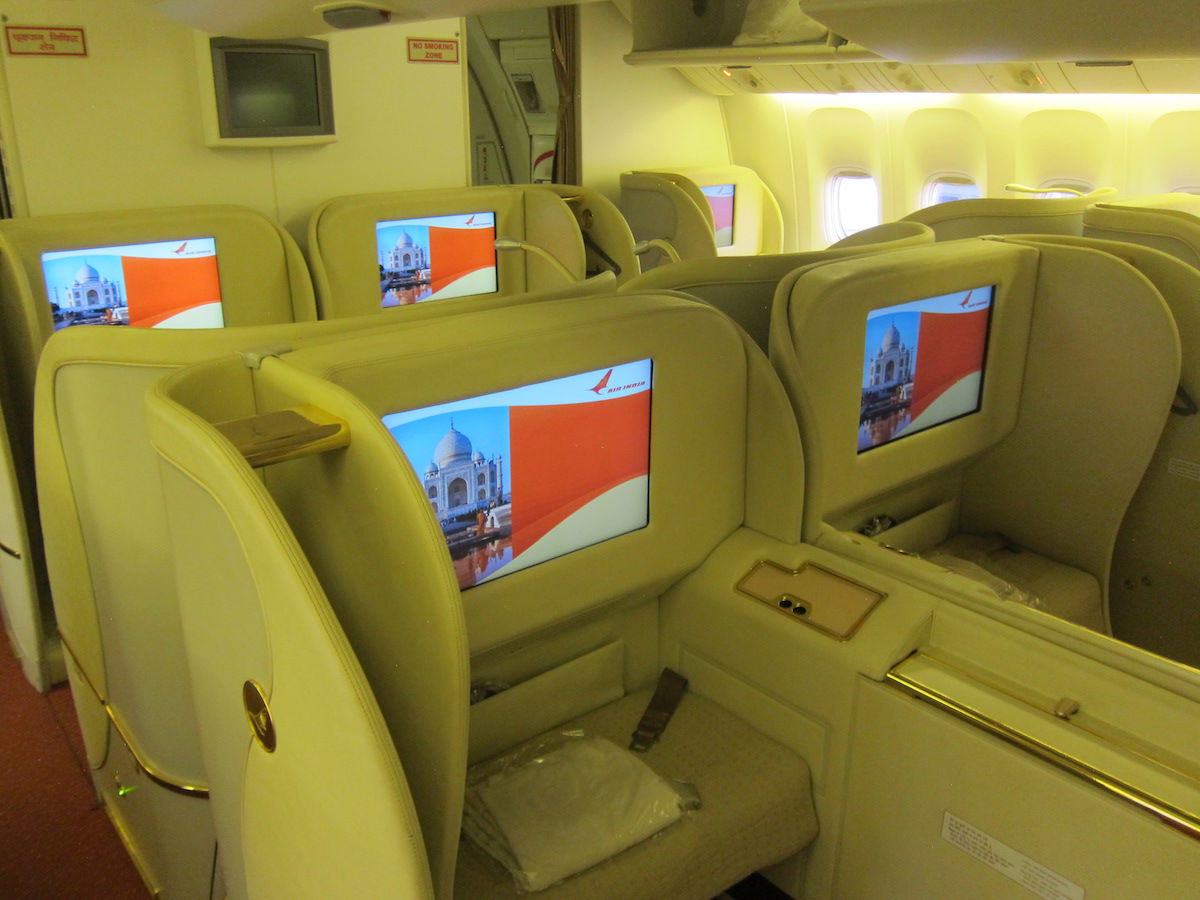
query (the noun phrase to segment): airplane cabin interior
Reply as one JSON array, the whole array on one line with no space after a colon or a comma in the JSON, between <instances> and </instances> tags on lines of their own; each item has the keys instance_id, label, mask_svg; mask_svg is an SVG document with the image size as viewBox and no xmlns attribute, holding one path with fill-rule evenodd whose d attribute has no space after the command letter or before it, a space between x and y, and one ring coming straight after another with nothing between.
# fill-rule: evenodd
<instances>
[{"instance_id":1,"label":"airplane cabin interior","mask_svg":"<svg viewBox=\"0 0 1200 900\"><path fill-rule=\"evenodd\" d=\"M0 106L0 606L8 648L0 680L0 876L16 896L151 897L185 900L392 897L408 900L842 900L1187 898L1200 876L1200 24L1181 3L1043 0L598 0L548 8L527 0L15 0L3 9Z\"/></svg>"}]
</instances>

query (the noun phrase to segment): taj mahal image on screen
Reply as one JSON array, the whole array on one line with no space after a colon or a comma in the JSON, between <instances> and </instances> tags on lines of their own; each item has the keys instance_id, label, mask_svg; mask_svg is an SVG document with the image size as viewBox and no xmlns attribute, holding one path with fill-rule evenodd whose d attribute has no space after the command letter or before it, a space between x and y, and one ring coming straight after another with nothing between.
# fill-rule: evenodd
<instances>
[{"instance_id":1,"label":"taj mahal image on screen","mask_svg":"<svg viewBox=\"0 0 1200 900\"><path fill-rule=\"evenodd\" d=\"M885 335L878 351L870 361L864 391L881 391L911 382L913 378L913 351L902 342L900 333L895 324L891 324Z\"/></svg>"},{"instance_id":2,"label":"taj mahal image on screen","mask_svg":"<svg viewBox=\"0 0 1200 900\"><path fill-rule=\"evenodd\" d=\"M493 528L507 523L507 516L497 511L506 504L500 456L496 455L487 460L481 452L474 450L470 439L455 428L451 421L450 429L438 443L423 477L425 490L436 515L448 534L466 526L463 517L475 515L482 511L492 511L488 517L497 519ZM504 515L504 522L497 520Z\"/></svg>"},{"instance_id":3,"label":"taj mahal image on screen","mask_svg":"<svg viewBox=\"0 0 1200 900\"><path fill-rule=\"evenodd\" d=\"M80 323L91 323L108 310L124 310L121 282L103 277L99 271L87 261L83 261L70 282L48 285L49 299L53 305L56 328L76 320Z\"/></svg>"}]
</instances>

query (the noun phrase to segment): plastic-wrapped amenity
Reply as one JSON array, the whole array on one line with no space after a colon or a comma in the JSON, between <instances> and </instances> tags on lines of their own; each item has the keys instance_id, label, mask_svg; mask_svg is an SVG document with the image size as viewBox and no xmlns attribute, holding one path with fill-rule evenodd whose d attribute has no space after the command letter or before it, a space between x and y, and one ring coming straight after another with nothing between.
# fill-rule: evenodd
<instances>
[{"instance_id":1,"label":"plastic-wrapped amenity","mask_svg":"<svg viewBox=\"0 0 1200 900\"><path fill-rule=\"evenodd\" d=\"M603 861L660 831L681 817L678 793L635 755L602 738L572 737L544 754L502 766L488 765L487 774L468 788L462 828L472 840L511 871L520 890L539 891Z\"/></svg>"}]
</instances>

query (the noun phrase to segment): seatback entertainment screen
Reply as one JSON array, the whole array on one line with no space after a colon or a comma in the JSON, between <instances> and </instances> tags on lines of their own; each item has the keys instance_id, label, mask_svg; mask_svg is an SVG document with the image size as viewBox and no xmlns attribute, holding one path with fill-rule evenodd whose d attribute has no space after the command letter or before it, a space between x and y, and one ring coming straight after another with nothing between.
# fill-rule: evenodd
<instances>
[{"instance_id":1,"label":"seatback entertainment screen","mask_svg":"<svg viewBox=\"0 0 1200 900\"><path fill-rule=\"evenodd\" d=\"M995 286L984 286L936 297L875 309L868 313L862 375L862 391L857 448L859 453L980 410L989 326Z\"/></svg>"},{"instance_id":2,"label":"seatback entertainment screen","mask_svg":"<svg viewBox=\"0 0 1200 900\"><path fill-rule=\"evenodd\" d=\"M382 420L412 464L445 536L462 590L648 525L652 359L642 360L443 404L385 415Z\"/></svg>"},{"instance_id":3,"label":"seatback entertainment screen","mask_svg":"<svg viewBox=\"0 0 1200 900\"><path fill-rule=\"evenodd\" d=\"M492 211L383 221L375 223L382 309L438 299L493 293L498 290L495 241L495 215Z\"/></svg>"},{"instance_id":4,"label":"seatback entertainment screen","mask_svg":"<svg viewBox=\"0 0 1200 900\"><path fill-rule=\"evenodd\" d=\"M734 214L736 186L732 184L721 184L717 185L701 186L700 190L706 197L713 215L715 243L717 247L724 247L731 246L734 242Z\"/></svg>"},{"instance_id":5,"label":"seatback entertainment screen","mask_svg":"<svg viewBox=\"0 0 1200 900\"><path fill-rule=\"evenodd\" d=\"M55 330L76 325L93 324L161 328L220 328L224 324L215 239L211 237L45 252L40 256Z\"/></svg>"}]
</instances>

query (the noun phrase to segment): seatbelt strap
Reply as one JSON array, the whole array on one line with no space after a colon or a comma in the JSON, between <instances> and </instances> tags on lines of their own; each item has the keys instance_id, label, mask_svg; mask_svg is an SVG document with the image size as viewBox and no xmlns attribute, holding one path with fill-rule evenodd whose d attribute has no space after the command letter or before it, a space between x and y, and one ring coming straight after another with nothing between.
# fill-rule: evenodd
<instances>
[{"instance_id":1,"label":"seatbelt strap","mask_svg":"<svg viewBox=\"0 0 1200 900\"><path fill-rule=\"evenodd\" d=\"M655 691L633 734L629 749L638 752L646 752L660 738L681 700L688 683L686 678L669 668L664 668L661 674Z\"/></svg>"}]
</instances>

